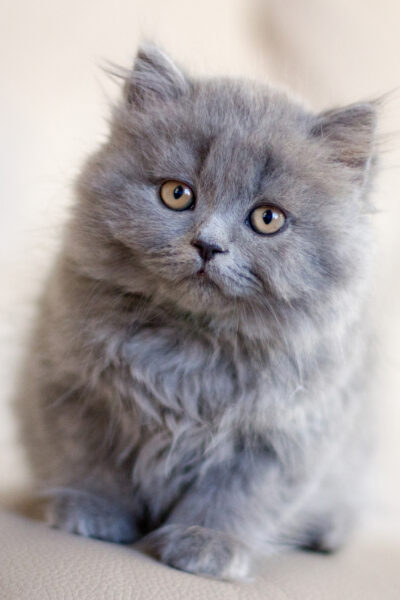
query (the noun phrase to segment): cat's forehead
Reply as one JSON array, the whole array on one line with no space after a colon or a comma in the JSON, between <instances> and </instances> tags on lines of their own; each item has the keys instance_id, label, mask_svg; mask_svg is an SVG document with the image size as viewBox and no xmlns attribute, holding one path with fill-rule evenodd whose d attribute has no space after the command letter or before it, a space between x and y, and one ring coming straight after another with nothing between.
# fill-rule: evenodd
<instances>
[{"instance_id":1,"label":"cat's forehead","mask_svg":"<svg viewBox=\"0 0 400 600\"><path fill-rule=\"evenodd\" d=\"M201 155L202 163L206 156L210 177L214 169L214 180L222 171L232 179L232 171L254 178L257 171L264 172L267 164L270 172L272 164L276 173L280 165L287 171L290 167L300 163L302 155L309 156L313 146L309 142L308 130L311 117L302 107L294 103L283 94L259 85L244 85L241 81L219 80L202 81L195 90L192 104L183 120L181 131L193 149L197 148Z\"/></svg>"},{"instance_id":2,"label":"cat's forehead","mask_svg":"<svg viewBox=\"0 0 400 600\"><path fill-rule=\"evenodd\" d=\"M254 134L258 139L262 139L262 133L268 138L276 132L303 130L309 118L308 113L302 107L291 100L283 93L272 89L264 85L228 79L212 79L199 82L195 85L193 95L193 117L211 134L216 131L231 130L241 136Z\"/></svg>"}]
</instances>

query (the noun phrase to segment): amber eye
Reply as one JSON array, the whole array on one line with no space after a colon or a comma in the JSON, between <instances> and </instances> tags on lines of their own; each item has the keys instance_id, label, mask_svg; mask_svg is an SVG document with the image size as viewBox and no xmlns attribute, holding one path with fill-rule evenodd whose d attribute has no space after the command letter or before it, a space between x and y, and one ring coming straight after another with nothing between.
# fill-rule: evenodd
<instances>
[{"instance_id":1,"label":"amber eye","mask_svg":"<svg viewBox=\"0 0 400 600\"><path fill-rule=\"evenodd\" d=\"M160 197L165 205L172 210L181 211L191 208L194 204L195 197L191 188L187 184L174 180L167 181L162 184L160 190Z\"/></svg>"},{"instance_id":2,"label":"amber eye","mask_svg":"<svg viewBox=\"0 0 400 600\"><path fill-rule=\"evenodd\" d=\"M268 235L276 233L283 228L286 221L285 214L278 207L265 205L256 208L250 213L249 220L251 227L258 233Z\"/></svg>"}]
</instances>

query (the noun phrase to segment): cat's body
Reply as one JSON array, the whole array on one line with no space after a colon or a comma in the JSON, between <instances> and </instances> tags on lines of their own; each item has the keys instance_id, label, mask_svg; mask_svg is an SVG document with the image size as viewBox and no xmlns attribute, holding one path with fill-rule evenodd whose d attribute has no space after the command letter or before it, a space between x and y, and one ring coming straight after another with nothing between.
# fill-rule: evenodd
<instances>
[{"instance_id":1,"label":"cat's body","mask_svg":"<svg viewBox=\"0 0 400 600\"><path fill-rule=\"evenodd\" d=\"M366 213L376 109L368 103L317 117L266 88L226 81L195 82L185 77L165 56L152 49L141 51L126 86L125 102L115 114L110 139L84 170L78 186L79 200L67 231L63 251L47 287L18 406L24 423L24 435L38 480L52 498L48 518L58 527L93 537L128 542L147 534L147 546L166 563L186 570L226 578L246 577L251 554L267 554L283 546L333 550L344 541L358 508L357 482L361 482L368 445L368 406L364 384L370 364L365 302L371 239ZM164 180L184 181L197 189L194 210L174 211L161 203L158 190ZM272 235L261 235L249 226L249 212L262 203L285 208L285 228ZM197 240L216 248L207 258Z\"/></svg>"}]
</instances>

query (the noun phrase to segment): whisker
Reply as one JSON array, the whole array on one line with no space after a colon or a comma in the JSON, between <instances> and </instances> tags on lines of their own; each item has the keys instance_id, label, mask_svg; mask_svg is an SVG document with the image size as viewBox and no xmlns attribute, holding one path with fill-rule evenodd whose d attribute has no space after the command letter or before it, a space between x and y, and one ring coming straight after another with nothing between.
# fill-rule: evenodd
<instances>
[{"instance_id":1,"label":"whisker","mask_svg":"<svg viewBox=\"0 0 400 600\"><path fill-rule=\"evenodd\" d=\"M259 282L250 277L246 274L228 265L228 270L232 272L235 276L235 278L230 277L225 271L224 276L233 281L234 281L235 285L240 285L242 289L246 289L249 291L259 291L260 287Z\"/></svg>"}]
</instances>

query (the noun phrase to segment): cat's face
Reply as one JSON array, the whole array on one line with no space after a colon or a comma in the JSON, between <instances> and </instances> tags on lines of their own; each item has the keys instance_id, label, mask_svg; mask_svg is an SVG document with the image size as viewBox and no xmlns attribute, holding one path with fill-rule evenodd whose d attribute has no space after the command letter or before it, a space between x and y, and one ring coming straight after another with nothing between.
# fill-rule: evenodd
<instances>
[{"instance_id":1,"label":"cat's face","mask_svg":"<svg viewBox=\"0 0 400 600\"><path fill-rule=\"evenodd\" d=\"M110 140L89 164L80 181L81 201L77 213L88 249L86 260L101 268L104 275L128 290L159 294L189 310L212 312L233 311L235 307L250 306L255 312L282 303L290 304L299 300L317 303L333 290L346 286L362 269L367 229L364 215L365 193L375 117L372 105L362 105L319 116L312 115L282 95L260 86L223 80L193 81L188 79L163 55L152 49L140 52L126 85L124 103L115 113Z\"/></svg>"}]
</instances>

